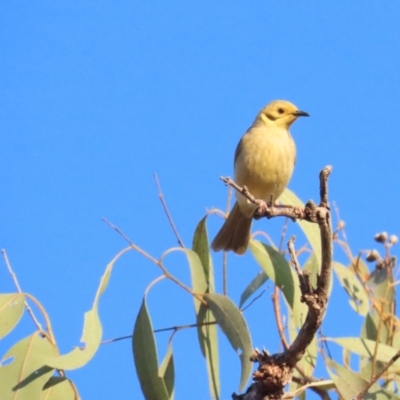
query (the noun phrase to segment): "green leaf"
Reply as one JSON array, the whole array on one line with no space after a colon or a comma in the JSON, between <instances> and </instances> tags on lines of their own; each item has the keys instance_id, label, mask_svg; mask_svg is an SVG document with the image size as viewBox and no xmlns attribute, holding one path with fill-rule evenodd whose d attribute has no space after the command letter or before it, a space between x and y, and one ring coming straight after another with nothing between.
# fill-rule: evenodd
<instances>
[{"instance_id":1,"label":"green leaf","mask_svg":"<svg viewBox=\"0 0 400 400\"><path fill-rule=\"evenodd\" d=\"M77 391L75 387L72 382L65 377L52 376L43 388L43 391L40 400L76 400L80 397L77 397Z\"/></svg>"},{"instance_id":2,"label":"green leaf","mask_svg":"<svg viewBox=\"0 0 400 400\"><path fill-rule=\"evenodd\" d=\"M359 256L354 259L354 264L350 264L348 267L349 269L359 276L362 280L364 282L367 280L370 275L370 273L368 267L361 258L360 256Z\"/></svg>"},{"instance_id":3,"label":"green leaf","mask_svg":"<svg viewBox=\"0 0 400 400\"><path fill-rule=\"evenodd\" d=\"M265 273L282 291L288 304L293 311L297 327L300 327L304 321L307 314L307 308L305 304L300 302L301 294L298 278L296 274L282 254L271 247L261 242L254 240L250 240L249 248L252 254Z\"/></svg>"},{"instance_id":4,"label":"green leaf","mask_svg":"<svg viewBox=\"0 0 400 400\"><path fill-rule=\"evenodd\" d=\"M327 368L328 372L336 387L341 396L345 399L352 399L356 397L364 388L368 382L364 380L361 376L355 373L349 369L342 366L337 363L331 359L325 357L325 361Z\"/></svg>"},{"instance_id":5,"label":"green leaf","mask_svg":"<svg viewBox=\"0 0 400 400\"><path fill-rule=\"evenodd\" d=\"M374 297L374 299L380 302L381 309L380 310L383 315L386 312L391 314L393 313L392 308L395 295L394 289L395 285L393 285L393 279L387 268L381 269L375 269L370 276L367 282L367 284L372 290Z\"/></svg>"},{"instance_id":6,"label":"green leaf","mask_svg":"<svg viewBox=\"0 0 400 400\"><path fill-rule=\"evenodd\" d=\"M375 308L371 308L370 312L366 316L360 335L361 339L362 338L373 340L383 344L387 344L390 338L389 330L385 322L385 314L378 312ZM393 345L395 344L393 341Z\"/></svg>"},{"instance_id":7,"label":"green leaf","mask_svg":"<svg viewBox=\"0 0 400 400\"><path fill-rule=\"evenodd\" d=\"M378 343L372 340L357 338L359 337L346 337L342 338L330 338L326 340L334 342L353 353L372 360L376 353L375 361L386 363L396 354L398 350L390 346L384 344ZM397 360L389 369L390 373L398 370L400 366L400 360Z\"/></svg>"},{"instance_id":8,"label":"green leaf","mask_svg":"<svg viewBox=\"0 0 400 400\"><path fill-rule=\"evenodd\" d=\"M386 344L389 336L388 330L384 324L379 321L382 317L373 307L365 318L361 332L360 337L362 339L369 339L373 341ZM359 356L359 369L364 379L370 379L373 375L379 371L384 367L384 363L377 361L372 363L370 357L365 357ZM379 341L377 338L378 331L379 333ZM379 331L378 329L379 324L380 326Z\"/></svg>"},{"instance_id":9,"label":"green leaf","mask_svg":"<svg viewBox=\"0 0 400 400\"><path fill-rule=\"evenodd\" d=\"M200 220L197 226L194 234L192 246L192 250L198 255L204 270L205 279L208 284L210 288L210 292L215 292L214 278L214 274L212 260L210 252L208 237L206 223L207 215Z\"/></svg>"},{"instance_id":10,"label":"green leaf","mask_svg":"<svg viewBox=\"0 0 400 400\"><path fill-rule=\"evenodd\" d=\"M298 220L297 222L307 238L309 242L318 261L318 265L322 265L321 254L321 246L320 233L319 229L318 224L307 222L309 221ZM304 204L293 192L286 188L284 192L279 199L284 205L293 205L299 207L304 208Z\"/></svg>"},{"instance_id":11,"label":"green leaf","mask_svg":"<svg viewBox=\"0 0 400 400\"><path fill-rule=\"evenodd\" d=\"M207 324L216 320L208 307L201 303L196 317L198 337L200 346L202 353L206 360L207 369L209 384L211 398L216 400L220 398L220 388L219 365L218 340L217 331L217 324Z\"/></svg>"},{"instance_id":12,"label":"green leaf","mask_svg":"<svg viewBox=\"0 0 400 400\"><path fill-rule=\"evenodd\" d=\"M340 365L331 359L325 357L325 360L329 374L341 396L345 399L352 399L359 395L370 381L363 379L361 375L356 373L348 368ZM364 398L378 400L400 400L400 397L383 389L383 388L375 382L367 392L369 396Z\"/></svg>"},{"instance_id":13,"label":"green leaf","mask_svg":"<svg viewBox=\"0 0 400 400\"><path fill-rule=\"evenodd\" d=\"M215 321L214 317L208 307L201 303L196 299L194 299L196 314L197 331L199 343L203 356L205 357L211 398L217 400L220 398L219 358L218 350L218 343L217 328L216 324L210 325L207 323ZM206 216L197 225L194 235L192 248L198 255L203 267L204 275L204 279L208 286L206 293L214 293L215 290L213 266L210 254L208 236L206 226ZM191 284L195 287L195 281Z\"/></svg>"},{"instance_id":14,"label":"green leaf","mask_svg":"<svg viewBox=\"0 0 400 400\"><path fill-rule=\"evenodd\" d=\"M134 328L132 343L135 366L143 394L146 399L157 400L169 400L170 398L164 379L160 375L158 367L158 361L156 345L151 322L150 317L148 313L145 299L144 298L136 320ZM165 377L167 369L167 365L162 368ZM171 376L171 367L169 367L168 380ZM171 391L171 386L168 387Z\"/></svg>"},{"instance_id":15,"label":"green leaf","mask_svg":"<svg viewBox=\"0 0 400 400\"><path fill-rule=\"evenodd\" d=\"M352 308L359 314L363 316L367 315L369 308L369 303L368 296L364 288L354 273L342 264L335 262L333 264L333 268L341 285L349 296L350 297L349 302Z\"/></svg>"},{"instance_id":16,"label":"green leaf","mask_svg":"<svg viewBox=\"0 0 400 400\"><path fill-rule=\"evenodd\" d=\"M100 280L100 284L97 291L92 309L84 314L84 324L81 342L85 343L85 348L75 348L68 354L57 357L50 357L46 359L46 365L57 369L70 370L79 368L88 363L92 358L96 352L100 344L102 336L102 328L98 312L98 305L101 296L107 288L113 267L118 258L124 253L132 249L129 247L122 251L108 264L104 273Z\"/></svg>"},{"instance_id":17,"label":"green leaf","mask_svg":"<svg viewBox=\"0 0 400 400\"><path fill-rule=\"evenodd\" d=\"M242 292L239 305L240 309L249 297L250 298L268 279L268 277L264 271L260 271L252 280L247 286L243 292Z\"/></svg>"},{"instance_id":18,"label":"green leaf","mask_svg":"<svg viewBox=\"0 0 400 400\"><path fill-rule=\"evenodd\" d=\"M0 294L0 339L6 336L16 326L23 314L24 308L25 299L25 295L21 293L13 293L9 294Z\"/></svg>"},{"instance_id":19,"label":"green leaf","mask_svg":"<svg viewBox=\"0 0 400 400\"><path fill-rule=\"evenodd\" d=\"M298 384L293 381L290 384L289 391L291 395L297 399L301 400L305 399L305 392L307 388L317 388L321 390L328 391L336 388L332 380L321 380L304 385ZM295 371L293 375L301 379L305 378L296 371Z\"/></svg>"},{"instance_id":20,"label":"green leaf","mask_svg":"<svg viewBox=\"0 0 400 400\"><path fill-rule=\"evenodd\" d=\"M248 380L252 370L252 363L249 361L252 354L252 347L250 333L243 315L233 302L226 296L218 294L206 294L204 297L214 316L218 324L228 339L232 347L238 354L240 358L242 370L239 391L243 390Z\"/></svg>"},{"instance_id":21,"label":"green leaf","mask_svg":"<svg viewBox=\"0 0 400 400\"><path fill-rule=\"evenodd\" d=\"M379 314L375 312L373 315L374 309L372 309L371 312L366 315L362 328L360 335L360 338L365 339L376 340L378 331L377 326L379 323ZM375 320L375 318L378 318L378 321Z\"/></svg>"},{"instance_id":22,"label":"green leaf","mask_svg":"<svg viewBox=\"0 0 400 400\"><path fill-rule=\"evenodd\" d=\"M174 361L172 349L172 342L170 341L167 348L167 352L161 365L159 369L159 375L163 380L168 394L170 399L174 399L174 388L175 376Z\"/></svg>"},{"instance_id":23,"label":"green leaf","mask_svg":"<svg viewBox=\"0 0 400 400\"><path fill-rule=\"evenodd\" d=\"M18 342L6 353L1 362L3 364L6 359L13 359L10 363L3 365L0 369L0 397L2 400L21 399L40 399L43 387L53 373L54 370L44 365L44 357L57 354L57 349L52 346L48 340L40 336L39 331Z\"/></svg>"}]
</instances>

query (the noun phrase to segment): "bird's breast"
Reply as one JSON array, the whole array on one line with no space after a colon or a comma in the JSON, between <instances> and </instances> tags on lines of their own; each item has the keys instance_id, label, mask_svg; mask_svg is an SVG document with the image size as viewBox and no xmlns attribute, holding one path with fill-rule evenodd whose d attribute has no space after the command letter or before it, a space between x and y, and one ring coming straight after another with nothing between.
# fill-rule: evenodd
<instances>
[{"instance_id":1,"label":"bird's breast","mask_svg":"<svg viewBox=\"0 0 400 400\"><path fill-rule=\"evenodd\" d=\"M261 129L247 132L243 137L240 144L240 149L235 164L235 181L241 186L246 185L252 195L257 198L269 201L272 195L275 201L280 196L288 184L292 174L296 157L296 151L294 142L289 133L286 129L275 129L272 133Z\"/></svg>"}]
</instances>

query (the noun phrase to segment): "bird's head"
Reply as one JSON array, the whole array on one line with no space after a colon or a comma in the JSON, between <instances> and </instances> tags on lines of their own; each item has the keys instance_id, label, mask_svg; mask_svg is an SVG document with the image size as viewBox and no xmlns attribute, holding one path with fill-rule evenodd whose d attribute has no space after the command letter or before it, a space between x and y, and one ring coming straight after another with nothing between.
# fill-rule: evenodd
<instances>
[{"instance_id":1,"label":"bird's head","mask_svg":"<svg viewBox=\"0 0 400 400\"><path fill-rule=\"evenodd\" d=\"M277 100L271 102L263 108L257 116L256 121L277 126L280 126L285 128L289 128L292 123L300 116L309 116L309 114L303 111L301 111L293 104L287 101L281 100Z\"/></svg>"}]
</instances>

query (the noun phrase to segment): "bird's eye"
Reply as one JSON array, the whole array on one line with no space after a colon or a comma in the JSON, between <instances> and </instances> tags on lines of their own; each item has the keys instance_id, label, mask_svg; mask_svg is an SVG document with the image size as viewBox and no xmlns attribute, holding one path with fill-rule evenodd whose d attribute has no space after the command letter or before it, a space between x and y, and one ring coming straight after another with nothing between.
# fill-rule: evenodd
<instances>
[{"instance_id":1,"label":"bird's eye","mask_svg":"<svg viewBox=\"0 0 400 400\"><path fill-rule=\"evenodd\" d=\"M284 113L284 109L283 108L279 108L278 111L279 114L283 114Z\"/></svg>"}]
</instances>

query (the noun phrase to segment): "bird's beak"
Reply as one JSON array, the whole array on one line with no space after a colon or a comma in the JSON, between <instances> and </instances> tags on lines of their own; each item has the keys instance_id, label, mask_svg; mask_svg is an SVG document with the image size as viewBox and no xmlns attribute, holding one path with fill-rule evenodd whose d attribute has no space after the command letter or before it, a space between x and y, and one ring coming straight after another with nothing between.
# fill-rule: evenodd
<instances>
[{"instance_id":1,"label":"bird's beak","mask_svg":"<svg viewBox=\"0 0 400 400\"><path fill-rule=\"evenodd\" d=\"M298 110L295 111L291 114L297 117L303 116L308 117L309 117L309 114L306 112Z\"/></svg>"}]
</instances>

